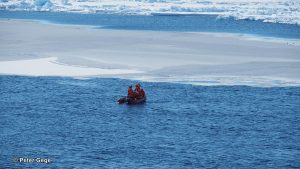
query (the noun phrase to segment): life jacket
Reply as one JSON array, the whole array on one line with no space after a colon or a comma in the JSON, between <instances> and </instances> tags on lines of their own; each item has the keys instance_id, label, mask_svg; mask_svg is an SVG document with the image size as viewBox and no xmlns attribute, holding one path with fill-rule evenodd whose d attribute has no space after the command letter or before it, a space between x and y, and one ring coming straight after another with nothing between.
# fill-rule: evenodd
<instances>
[{"instance_id":1,"label":"life jacket","mask_svg":"<svg viewBox=\"0 0 300 169\"><path fill-rule=\"evenodd\" d=\"M132 89L133 88L128 88L128 96L130 97L134 97L134 93Z\"/></svg>"}]
</instances>

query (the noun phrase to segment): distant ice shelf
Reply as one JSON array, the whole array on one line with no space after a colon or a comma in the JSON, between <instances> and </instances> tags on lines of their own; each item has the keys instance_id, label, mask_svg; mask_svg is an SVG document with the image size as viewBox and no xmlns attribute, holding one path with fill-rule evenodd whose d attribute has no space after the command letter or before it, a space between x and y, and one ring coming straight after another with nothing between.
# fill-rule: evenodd
<instances>
[{"instance_id":1,"label":"distant ice shelf","mask_svg":"<svg viewBox=\"0 0 300 169\"><path fill-rule=\"evenodd\" d=\"M117 0L0 0L0 9L3 10L42 11L51 11L56 12L60 11L67 12L92 13L130 14L144 15L159 14L215 14L221 17L233 17L237 19L242 19L261 20L265 22L296 24L300 25L300 0L121 0L123 1Z\"/></svg>"}]
</instances>

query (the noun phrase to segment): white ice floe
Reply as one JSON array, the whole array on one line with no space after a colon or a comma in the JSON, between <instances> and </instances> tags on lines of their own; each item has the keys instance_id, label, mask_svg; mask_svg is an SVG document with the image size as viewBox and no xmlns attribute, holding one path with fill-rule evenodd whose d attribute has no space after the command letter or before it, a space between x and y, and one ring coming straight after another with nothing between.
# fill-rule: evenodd
<instances>
[{"instance_id":1,"label":"white ice floe","mask_svg":"<svg viewBox=\"0 0 300 169\"><path fill-rule=\"evenodd\" d=\"M262 20L266 22L274 22L294 24L300 24L300 0L121 0L123 1L117 0L0 0L0 9L9 10L43 11L63 11L70 12L93 13L107 13L130 14L138 14L147 15L155 13L170 14L216 14L222 17L226 17L230 16L239 19L247 19Z\"/></svg>"},{"instance_id":2,"label":"white ice floe","mask_svg":"<svg viewBox=\"0 0 300 169\"><path fill-rule=\"evenodd\" d=\"M255 39L231 34L217 33L167 32L114 30L104 29L77 29L80 27L41 24L37 22L8 20L0 22L0 74L39 76L69 76L81 79L90 78L97 76L159 82L185 83L197 85L238 85L261 86L300 86L300 48L299 41L290 41L286 39L278 40Z\"/></svg>"},{"instance_id":3,"label":"white ice floe","mask_svg":"<svg viewBox=\"0 0 300 169\"><path fill-rule=\"evenodd\" d=\"M55 57L51 57L49 58L45 58L25 60L8 61L4 61L0 62L0 73L2 74L13 75L17 75L40 76L70 76L74 77L81 76L90 76L113 75L127 74L136 73L141 73L140 71L124 69L104 69L87 67L79 66L72 66L56 62L57 59Z\"/></svg>"}]
</instances>

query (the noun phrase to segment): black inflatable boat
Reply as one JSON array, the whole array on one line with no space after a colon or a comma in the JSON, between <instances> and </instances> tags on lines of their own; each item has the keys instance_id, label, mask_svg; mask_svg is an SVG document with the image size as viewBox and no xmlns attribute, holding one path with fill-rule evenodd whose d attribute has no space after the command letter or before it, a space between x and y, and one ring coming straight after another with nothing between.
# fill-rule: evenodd
<instances>
[{"instance_id":1,"label":"black inflatable boat","mask_svg":"<svg viewBox=\"0 0 300 169\"><path fill-rule=\"evenodd\" d=\"M140 98L131 98L124 96L126 97L123 97L119 99L118 99L117 103L120 104L125 104L123 103L132 104L140 104L145 102L146 101L146 97Z\"/></svg>"}]
</instances>

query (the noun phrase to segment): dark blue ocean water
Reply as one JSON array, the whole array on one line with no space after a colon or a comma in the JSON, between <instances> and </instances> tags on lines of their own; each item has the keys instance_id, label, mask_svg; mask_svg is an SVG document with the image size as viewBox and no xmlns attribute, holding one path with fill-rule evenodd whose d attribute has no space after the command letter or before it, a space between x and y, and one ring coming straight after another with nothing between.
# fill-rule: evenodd
<instances>
[{"instance_id":1,"label":"dark blue ocean water","mask_svg":"<svg viewBox=\"0 0 300 169\"><path fill-rule=\"evenodd\" d=\"M152 16L132 15L121 15L99 14L82 14L74 13L52 12L45 12L7 11L0 10L0 18L19 19L29 19L45 21L54 23L65 24L90 25L97 26L108 29L144 30L161 31L183 31L206 32L220 32L244 34L260 36L297 39L300 39L300 25L290 24L269 23L265 23L261 21L256 21L247 19L243 20L236 20L233 18L229 18L225 19L219 18L215 15L156 15Z\"/></svg>"},{"instance_id":2,"label":"dark blue ocean water","mask_svg":"<svg viewBox=\"0 0 300 169\"><path fill-rule=\"evenodd\" d=\"M116 105L115 100L125 94L127 85L135 82L127 80L95 78L88 80L81 80L69 78L43 77L0 76L0 168L145 168L269 168L300 168L300 87L267 88L240 86L213 86L209 87L166 83L141 83L147 93L148 100L145 104L132 106L126 105ZM30 163L26 164L14 163L13 159L18 157L37 158L48 158L53 161L49 164Z\"/></svg>"}]
</instances>

